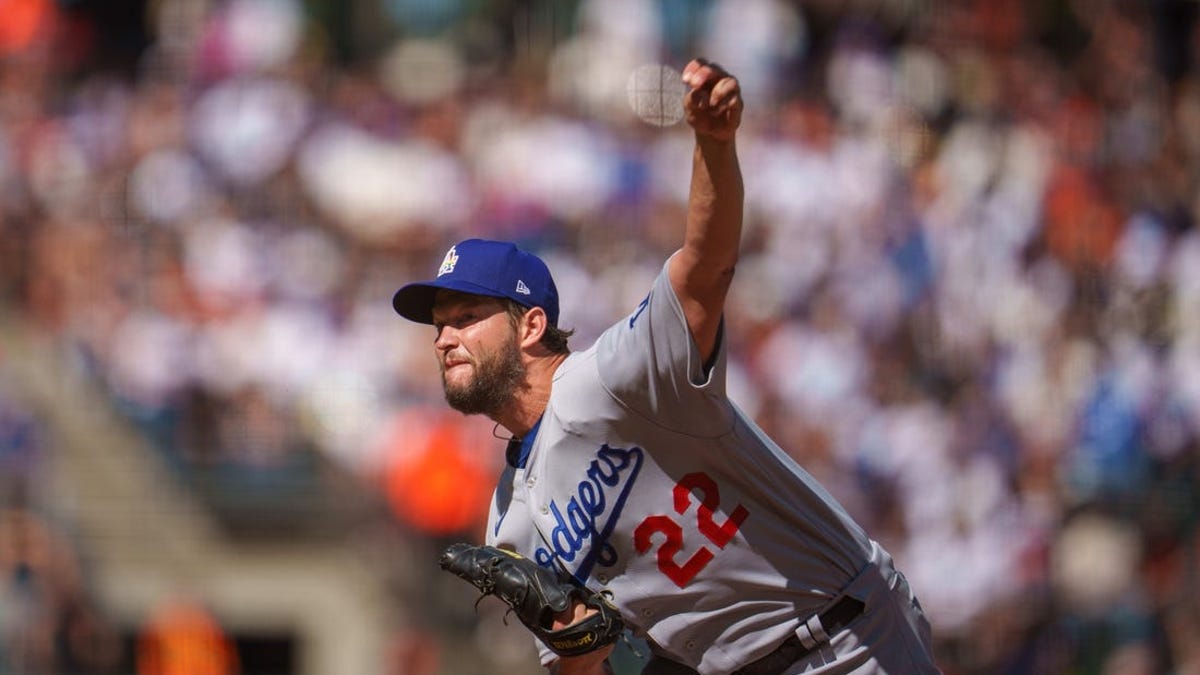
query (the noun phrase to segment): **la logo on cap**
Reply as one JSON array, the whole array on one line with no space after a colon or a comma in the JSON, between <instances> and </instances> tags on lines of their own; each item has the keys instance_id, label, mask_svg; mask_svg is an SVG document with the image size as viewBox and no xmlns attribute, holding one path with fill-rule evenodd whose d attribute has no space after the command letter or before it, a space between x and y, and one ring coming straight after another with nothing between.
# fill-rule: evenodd
<instances>
[{"instance_id":1,"label":"la logo on cap","mask_svg":"<svg viewBox=\"0 0 1200 675\"><path fill-rule=\"evenodd\" d=\"M458 255L454 246L452 246L447 252L439 268L437 275L439 277L449 273L453 272L458 261Z\"/></svg>"}]
</instances>

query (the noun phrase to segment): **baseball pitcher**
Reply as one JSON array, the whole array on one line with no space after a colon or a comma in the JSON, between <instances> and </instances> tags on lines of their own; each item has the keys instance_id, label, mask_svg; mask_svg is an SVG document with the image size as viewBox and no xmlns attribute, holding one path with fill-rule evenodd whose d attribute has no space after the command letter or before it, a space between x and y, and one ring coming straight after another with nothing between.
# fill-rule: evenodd
<instances>
[{"instance_id":1,"label":"baseball pitcher","mask_svg":"<svg viewBox=\"0 0 1200 675\"><path fill-rule=\"evenodd\" d=\"M443 552L441 566L505 601L536 638L543 664L556 673L611 673L607 660L624 629L645 640L653 655L644 672L758 675L805 673L935 673L928 623L910 587L889 556L816 481L746 417L727 397L723 306L737 260L743 212L743 186L734 143L743 107L737 80L715 64L696 59L683 70L685 116L695 135L692 181L682 246L667 261L645 298L588 349L572 353L566 345L571 332L558 328L559 302L551 273L539 258L508 243L471 239L451 247L431 281L405 285L393 298L400 315L435 327L434 347L449 404L467 414L485 414L511 433L506 464L493 498L485 545L457 544Z\"/></svg>"}]
</instances>

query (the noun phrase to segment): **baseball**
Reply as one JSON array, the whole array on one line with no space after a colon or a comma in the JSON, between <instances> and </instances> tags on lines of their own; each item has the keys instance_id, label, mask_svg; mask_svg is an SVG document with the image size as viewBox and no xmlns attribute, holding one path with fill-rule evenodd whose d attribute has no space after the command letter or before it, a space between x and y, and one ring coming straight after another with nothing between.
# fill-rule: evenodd
<instances>
[{"instance_id":1,"label":"baseball","mask_svg":"<svg viewBox=\"0 0 1200 675\"><path fill-rule=\"evenodd\" d=\"M631 73L627 83L627 93L630 106L638 117L643 121L654 126L665 127L677 124L683 117L682 99L686 89L679 71L661 64L645 64L637 68Z\"/></svg>"}]
</instances>

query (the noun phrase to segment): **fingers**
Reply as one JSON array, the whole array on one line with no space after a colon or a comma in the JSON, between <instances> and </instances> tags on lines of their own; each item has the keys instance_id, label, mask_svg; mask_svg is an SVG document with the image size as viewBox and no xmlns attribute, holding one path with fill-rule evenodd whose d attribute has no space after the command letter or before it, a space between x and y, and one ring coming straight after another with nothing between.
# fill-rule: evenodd
<instances>
[{"instance_id":1,"label":"fingers","mask_svg":"<svg viewBox=\"0 0 1200 675\"><path fill-rule=\"evenodd\" d=\"M687 64L682 73L682 80L689 88L684 97L685 120L700 135L722 140L731 140L740 124L743 105L739 81L720 66L704 59L696 59Z\"/></svg>"},{"instance_id":2,"label":"fingers","mask_svg":"<svg viewBox=\"0 0 1200 675\"><path fill-rule=\"evenodd\" d=\"M736 105L740 107L740 89L738 81L731 76L725 75L713 86L708 98L708 105L718 112L723 112L727 109Z\"/></svg>"},{"instance_id":3,"label":"fingers","mask_svg":"<svg viewBox=\"0 0 1200 675\"><path fill-rule=\"evenodd\" d=\"M687 64L683 70L682 77L684 83L694 88L701 86L704 78L700 73L701 70L709 67L708 61L701 59L694 59Z\"/></svg>"},{"instance_id":4,"label":"fingers","mask_svg":"<svg viewBox=\"0 0 1200 675\"><path fill-rule=\"evenodd\" d=\"M552 630L559 630L578 623L592 614L597 614L599 610L591 609L581 602L575 602L572 606L562 611L555 614L552 626Z\"/></svg>"},{"instance_id":5,"label":"fingers","mask_svg":"<svg viewBox=\"0 0 1200 675\"><path fill-rule=\"evenodd\" d=\"M703 59L694 59L684 69L682 75L683 80L690 88L685 97L685 104L697 108L706 108L715 109L728 106L734 98L740 98L740 87L738 81L720 66Z\"/></svg>"},{"instance_id":6,"label":"fingers","mask_svg":"<svg viewBox=\"0 0 1200 675\"><path fill-rule=\"evenodd\" d=\"M682 79L689 88L684 97L685 112L688 123L699 130L706 130L714 125L723 126L731 125L735 130L739 123L743 103L738 80L718 65L703 59L696 59L687 64L682 73Z\"/></svg>"},{"instance_id":7,"label":"fingers","mask_svg":"<svg viewBox=\"0 0 1200 675\"><path fill-rule=\"evenodd\" d=\"M729 77L729 73L716 64L703 59L694 59L683 70L682 78L685 84L689 85L693 90L707 88L723 78Z\"/></svg>"}]
</instances>

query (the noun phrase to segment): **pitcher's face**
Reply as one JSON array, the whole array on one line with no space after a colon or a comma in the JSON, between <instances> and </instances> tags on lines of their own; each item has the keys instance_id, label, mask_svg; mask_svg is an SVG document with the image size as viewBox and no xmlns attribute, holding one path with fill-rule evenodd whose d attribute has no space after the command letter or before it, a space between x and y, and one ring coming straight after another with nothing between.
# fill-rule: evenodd
<instances>
[{"instance_id":1,"label":"pitcher's face","mask_svg":"<svg viewBox=\"0 0 1200 675\"><path fill-rule=\"evenodd\" d=\"M434 345L442 376L446 399L451 407L466 414L492 414L509 401L524 381L526 375L519 348L516 327L506 311L504 302L499 299L444 290L438 292L432 312L436 335Z\"/></svg>"}]
</instances>

